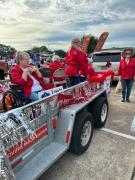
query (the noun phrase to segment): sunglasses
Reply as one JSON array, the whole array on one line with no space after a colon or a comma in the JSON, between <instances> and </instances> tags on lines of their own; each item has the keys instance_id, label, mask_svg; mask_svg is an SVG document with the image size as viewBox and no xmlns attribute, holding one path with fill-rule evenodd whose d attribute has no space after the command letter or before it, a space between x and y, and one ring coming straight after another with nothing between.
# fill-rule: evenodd
<instances>
[{"instance_id":1,"label":"sunglasses","mask_svg":"<svg viewBox=\"0 0 135 180\"><path fill-rule=\"evenodd\" d=\"M131 55L133 53L125 53L125 55Z\"/></svg>"}]
</instances>

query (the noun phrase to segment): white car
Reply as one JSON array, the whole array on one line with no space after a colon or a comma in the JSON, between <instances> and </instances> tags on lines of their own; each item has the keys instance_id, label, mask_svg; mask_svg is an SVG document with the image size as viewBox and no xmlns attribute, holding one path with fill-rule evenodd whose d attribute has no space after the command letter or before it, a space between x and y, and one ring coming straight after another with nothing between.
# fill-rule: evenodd
<instances>
[{"instance_id":1,"label":"white car","mask_svg":"<svg viewBox=\"0 0 135 180\"><path fill-rule=\"evenodd\" d=\"M96 72L101 72L109 69L113 71L114 73L114 80L118 80L118 69L120 61L122 57L122 50L103 50L101 51L92 53L90 57L91 60L93 64L93 68L94 68Z\"/></svg>"}]
</instances>

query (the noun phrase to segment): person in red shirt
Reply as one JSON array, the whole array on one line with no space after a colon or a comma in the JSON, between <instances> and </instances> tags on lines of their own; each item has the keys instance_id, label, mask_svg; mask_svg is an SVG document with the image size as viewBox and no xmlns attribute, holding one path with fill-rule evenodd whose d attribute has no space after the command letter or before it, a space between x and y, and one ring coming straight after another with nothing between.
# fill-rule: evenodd
<instances>
[{"instance_id":1,"label":"person in red shirt","mask_svg":"<svg viewBox=\"0 0 135 180\"><path fill-rule=\"evenodd\" d=\"M46 60L45 59L41 59L40 62L39 66L41 67L39 68L49 68L49 66Z\"/></svg>"},{"instance_id":2,"label":"person in red shirt","mask_svg":"<svg viewBox=\"0 0 135 180\"><path fill-rule=\"evenodd\" d=\"M17 64L12 68L11 73L11 77L12 83L20 85L19 86L21 90L22 88L22 92L32 101L35 101L39 99L38 95L38 91L39 92L45 89L49 89L52 88L52 85L46 84L43 82L43 78L42 75L36 67L32 66L29 65L30 57L28 53L24 52L17 52L16 57L16 62Z\"/></svg>"},{"instance_id":3,"label":"person in red shirt","mask_svg":"<svg viewBox=\"0 0 135 180\"><path fill-rule=\"evenodd\" d=\"M77 38L75 39L72 40L72 41L70 50L66 53L66 71L65 71L67 76L69 77L70 83L71 86L75 85L83 81L85 81L86 78L88 73L88 61L87 56L85 52L81 50L81 41ZM80 74L81 72L81 76L84 78L80 78Z\"/></svg>"},{"instance_id":4,"label":"person in red shirt","mask_svg":"<svg viewBox=\"0 0 135 180\"><path fill-rule=\"evenodd\" d=\"M49 66L51 71L50 76L50 82L52 82L52 78L55 71L61 68L65 68L64 67L60 61L60 57L58 55L54 55L52 58L52 62L53 61L50 65L51 66Z\"/></svg>"},{"instance_id":5,"label":"person in red shirt","mask_svg":"<svg viewBox=\"0 0 135 180\"><path fill-rule=\"evenodd\" d=\"M131 92L132 87L135 75L135 58L133 56L133 50L131 49L125 49L123 52L123 57L120 62L118 72L119 80L121 80L122 86L122 102L125 102L125 100L128 102L130 102L130 99L129 99Z\"/></svg>"}]
</instances>

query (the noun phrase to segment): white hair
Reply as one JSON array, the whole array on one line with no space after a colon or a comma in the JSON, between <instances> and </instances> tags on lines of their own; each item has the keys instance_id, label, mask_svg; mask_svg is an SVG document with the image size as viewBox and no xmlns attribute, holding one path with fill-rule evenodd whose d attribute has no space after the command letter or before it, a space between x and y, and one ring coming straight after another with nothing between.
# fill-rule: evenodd
<instances>
[{"instance_id":1,"label":"white hair","mask_svg":"<svg viewBox=\"0 0 135 180\"><path fill-rule=\"evenodd\" d=\"M28 53L24 51L19 51L17 52L16 53L16 63L19 64L20 64L20 61L24 59L25 56L30 57Z\"/></svg>"},{"instance_id":2,"label":"white hair","mask_svg":"<svg viewBox=\"0 0 135 180\"><path fill-rule=\"evenodd\" d=\"M52 58L52 60L53 62L57 60L60 60L60 57L58 55L54 55Z\"/></svg>"},{"instance_id":3,"label":"white hair","mask_svg":"<svg viewBox=\"0 0 135 180\"><path fill-rule=\"evenodd\" d=\"M79 41L81 43L80 39L78 38L74 38L71 42L71 44L69 50L70 52L71 48L75 48L81 50L81 49L78 45Z\"/></svg>"}]
</instances>

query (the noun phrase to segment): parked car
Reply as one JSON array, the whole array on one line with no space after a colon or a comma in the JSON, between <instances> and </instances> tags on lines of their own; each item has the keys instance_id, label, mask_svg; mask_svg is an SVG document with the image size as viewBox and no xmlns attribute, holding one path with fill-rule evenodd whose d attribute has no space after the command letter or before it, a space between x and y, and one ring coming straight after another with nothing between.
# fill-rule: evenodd
<instances>
[{"instance_id":1,"label":"parked car","mask_svg":"<svg viewBox=\"0 0 135 180\"><path fill-rule=\"evenodd\" d=\"M93 64L93 66L95 70L95 71L100 72L110 69L114 71L114 80L118 81L118 69L119 63L122 57L122 50L103 50L101 51L92 53L90 57Z\"/></svg>"}]
</instances>

